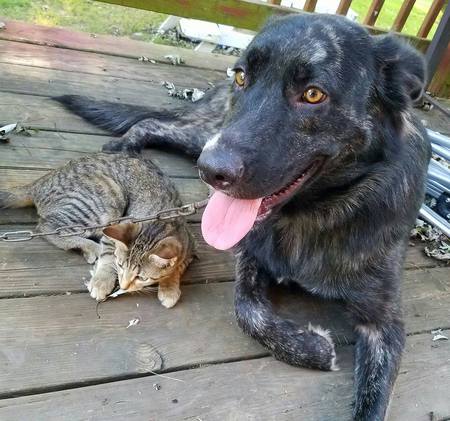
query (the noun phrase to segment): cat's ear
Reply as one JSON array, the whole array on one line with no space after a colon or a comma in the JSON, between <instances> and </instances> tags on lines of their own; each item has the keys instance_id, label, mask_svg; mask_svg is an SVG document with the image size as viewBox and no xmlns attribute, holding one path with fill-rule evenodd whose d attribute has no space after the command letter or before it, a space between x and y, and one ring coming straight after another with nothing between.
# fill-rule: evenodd
<instances>
[{"instance_id":1,"label":"cat's ear","mask_svg":"<svg viewBox=\"0 0 450 421\"><path fill-rule=\"evenodd\" d=\"M182 245L178 239L172 236L171 236L164 239L157 243L152 252L149 256L149 260L158 267L161 268L173 267L177 261L178 257L181 253L182 249Z\"/></svg>"},{"instance_id":2,"label":"cat's ear","mask_svg":"<svg viewBox=\"0 0 450 421\"><path fill-rule=\"evenodd\" d=\"M103 229L103 234L107 237L115 242L120 247L128 249L135 240L139 234L141 230L141 224L137 223L119 223L121 224L112 225Z\"/></svg>"},{"instance_id":3,"label":"cat's ear","mask_svg":"<svg viewBox=\"0 0 450 421\"><path fill-rule=\"evenodd\" d=\"M422 96L427 78L425 61L423 57L419 52L409 45L392 35L379 35L373 37L378 77L375 85L375 89L378 99L388 108L396 111L404 109L412 102L419 100Z\"/></svg>"}]
</instances>

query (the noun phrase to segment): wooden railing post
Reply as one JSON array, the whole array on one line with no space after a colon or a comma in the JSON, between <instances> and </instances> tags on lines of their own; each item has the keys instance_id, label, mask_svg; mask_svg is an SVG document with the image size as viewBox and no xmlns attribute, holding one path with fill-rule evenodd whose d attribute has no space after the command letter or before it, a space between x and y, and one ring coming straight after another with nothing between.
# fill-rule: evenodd
<instances>
[{"instance_id":1,"label":"wooden railing post","mask_svg":"<svg viewBox=\"0 0 450 421\"><path fill-rule=\"evenodd\" d=\"M416 0L404 0L400 9L398 13L391 29L397 32L401 32L411 12Z\"/></svg>"},{"instance_id":2,"label":"wooden railing post","mask_svg":"<svg viewBox=\"0 0 450 421\"><path fill-rule=\"evenodd\" d=\"M314 12L317 4L317 0L306 0L303 10L307 12Z\"/></svg>"},{"instance_id":3,"label":"wooden railing post","mask_svg":"<svg viewBox=\"0 0 450 421\"><path fill-rule=\"evenodd\" d=\"M353 0L341 0L338 7L336 11L336 14L342 15L346 16L351 5L352 1Z\"/></svg>"},{"instance_id":4,"label":"wooden railing post","mask_svg":"<svg viewBox=\"0 0 450 421\"><path fill-rule=\"evenodd\" d=\"M446 8L433 38L426 52L426 58L428 65L429 76L433 76L435 72L445 51L447 48L450 41L450 3Z\"/></svg>"},{"instance_id":5,"label":"wooden railing post","mask_svg":"<svg viewBox=\"0 0 450 421\"><path fill-rule=\"evenodd\" d=\"M445 0L434 0L424 19L420 28L417 34L418 37L426 38L428 35L438 15L445 3Z\"/></svg>"},{"instance_id":6,"label":"wooden railing post","mask_svg":"<svg viewBox=\"0 0 450 421\"><path fill-rule=\"evenodd\" d=\"M373 0L365 17L363 23L366 25L373 26L375 23L383 6L384 2L384 0Z\"/></svg>"},{"instance_id":7,"label":"wooden railing post","mask_svg":"<svg viewBox=\"0 0 450 421\"><path fill-rule=\"evenodd\" d=\"M449 76L450 70L450 2L446 8L433 38L426 52L425 56L428 66L430 85L432 87L433 93L439 93L443 88Z\"/></svg>"}]
</instances>

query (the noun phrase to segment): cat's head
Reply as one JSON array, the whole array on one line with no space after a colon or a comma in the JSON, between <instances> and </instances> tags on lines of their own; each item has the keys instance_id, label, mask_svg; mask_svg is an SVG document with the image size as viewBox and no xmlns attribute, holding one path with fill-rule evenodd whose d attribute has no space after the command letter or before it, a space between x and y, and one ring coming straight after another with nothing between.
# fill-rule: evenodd
<instances>
[{"instance_id":1,"label":"cat's head","mask_svg":"<svg viewBox=\"0 0 450 421\"><path fill-rule=\"evenodd\" d=\"M150 239L143 238L145 235L140 236L142 229L142 224L123 223L108 227L103 230L104 235L113 241L115 245L115 249L114 254L120 288L130 292L140 290L148 286L158 283L161 279L176 275L178 264L182 262L183 258L183 246L179 239L174 236L170 235L155 242Z\"/></svg>"}]
</instances>

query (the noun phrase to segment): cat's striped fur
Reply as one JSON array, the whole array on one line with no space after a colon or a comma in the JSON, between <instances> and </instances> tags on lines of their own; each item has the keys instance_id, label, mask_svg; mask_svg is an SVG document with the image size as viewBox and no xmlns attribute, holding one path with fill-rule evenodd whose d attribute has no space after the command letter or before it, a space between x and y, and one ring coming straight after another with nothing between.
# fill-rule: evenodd
<instances>
[{"instance_id":1,"label":"cat's striped fur","mask_svg":"<svg viewBox=\"0 0 450 421\"><path fill-rule=\"evenodd\" d=\"M39 216L38 231L51 231L62 226L76 224L86 226L106 223L121 216L145 217L164 209L182 205L176 190L171 182L151 161L120 154L105 154L99 153L74 160L42 177L30 185L0 192L0 208L36 205ZM91 279L87 286L93 298L102 301L114 288L118 277L121 289L135 291L159 282L158 296L165 307L171 307L177 302L180 295L179 282L182 274L192 259L193 241L184 218L167 221L145 222L137 224L123 223L100 230L91 230L83 234L69 237L47 236L48 241L64 250L79 249L89 263L97 262Z\"/></svg>"}]
</instances>

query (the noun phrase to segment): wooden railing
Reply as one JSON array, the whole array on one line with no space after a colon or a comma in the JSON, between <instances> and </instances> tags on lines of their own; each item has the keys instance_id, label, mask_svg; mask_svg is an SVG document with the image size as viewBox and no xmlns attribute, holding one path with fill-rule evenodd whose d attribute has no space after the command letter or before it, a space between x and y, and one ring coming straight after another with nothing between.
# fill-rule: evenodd
<instances>
[{"instance_id":1,"label":"wooden railing","mask_svg":"<svg viewBox=\"0 0 450 421\"><path fill-rule=\"evenodd\" d=\"M272 14L305 13L315 12L318 0L306 0L302 10L284 7L280 6L281 0L268 0L264 2L256 0L111 0L98 0L103 2L154 11L167 14L209 21L257 31ZM440 74L438 79L434 78L429 85L434 93L450 97L450 54L449 41L450 35L449 6L448 4L432 42L426 38L448 0L433 0L427 13L416 34L405 34L401 32L410 15L416 0L404 0L396 17L389 30L379 28L375 26L381 10L385 4L385 0L371 0L362 23L371 32L377 34L392 31L405 38L418 49L427 54L430 67L430 75ZM352 0L340 0L335 14L346 15L351 7Z\"/></svg>"}]
</instances>

